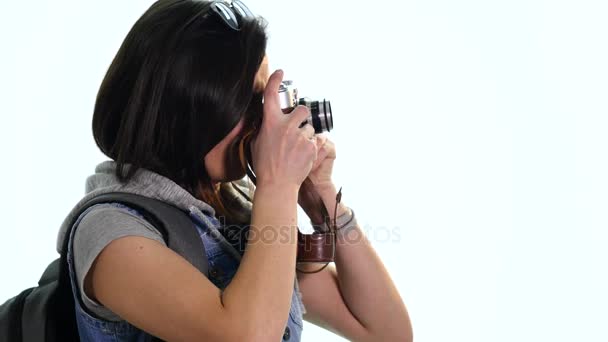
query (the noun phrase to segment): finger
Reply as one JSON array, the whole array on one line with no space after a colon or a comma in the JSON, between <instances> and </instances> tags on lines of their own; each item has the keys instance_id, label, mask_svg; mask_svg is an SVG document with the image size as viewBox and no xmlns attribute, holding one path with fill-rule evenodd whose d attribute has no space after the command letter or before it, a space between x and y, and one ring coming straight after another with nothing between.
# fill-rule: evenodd
<instances>
[{"instance_id":1,"label":"finger","mask_svg":"<svg viewBox=\"0 0 608 342\"><path fill-rule=\"evenodd\" d=\"M330 158L336 158L336 150L335 145L331 140L327 139L325 142L325 144L323 146L323 151L324 149L327 153L327 157Z\"/></svg>"},{"instance_id":2,"label":"finger","mask_svg":"<svg viewBox=\"0 0 608 342\"><path fill-rule=\"evenodd\" d=\"M277 115L282 114L280 106L279 90L281 83L283 79L283 71L279 69L272 74L269 79L266 86L264 93L264 115Z\"/></svg>"},{"instance_id":3,"label":"finger","mask_svg":"<svg viewBox=\"0 0 608 342\"><path fill-rule=\"evenodd\" d=\"M314 136L315 132L314 128L309 124L305 124L301 129L302 133L306 139L313 141L315 144L316 146L316 140Z\"/></svg>"},{"instance_id":4,"label":"finger","mask_svg":"<svg viewBox=\"0 0 608 342\"><path fill-rule=\"evenodd\" d=\"M298 105L289 115L290 126L291 125L297 125L298 128L303 122L307 121L307 120L310 115L310 111L307 106L302 105Z\"/></svg>"},{"instance_id":5,"label":"finger","mask_svg":"<svg viewBox=\"0 0 608 342\"><path fill-rule=\"evenodd\" d=\"M309 139L309 143L312 144L312 157L313 165L314 165L316 161L318 156L317 149L316 139ZM311 125L306 125L309 126Z\"/></svg>"},{"instance_id":6,"label":"finger","mask_svg":"<svg viewBox=\"0 0 608 342\"><path fill-rule=\"evenodd\" d=\"M318 134L317 136L316 134L317 144L318 148L320 149L325 145L328 140L327 136L326 136L323 134Z\"/></svg>"},{"instance_id":7,"label":"finger","mask_svg":"<svg viewBox=\"0 0 608 342\"><path fill-rule=\"evenodd\" d=\"M328 151L327 144L327 140L322 140L317 137L317 143L318 151L321 153L325 153Z\"/></svg>"},{"instance_id":8,"label":"finger","mask_svg":"<svg viewBox=\"0 0 608 342\"><path fill-rule=\"evenodd\" d=\"M328 150L321 146L320 148L319 143L317 140L317 159L313 168L315 168L317 167L327 158L328 154Z\"/></svg>"}]
</instances>

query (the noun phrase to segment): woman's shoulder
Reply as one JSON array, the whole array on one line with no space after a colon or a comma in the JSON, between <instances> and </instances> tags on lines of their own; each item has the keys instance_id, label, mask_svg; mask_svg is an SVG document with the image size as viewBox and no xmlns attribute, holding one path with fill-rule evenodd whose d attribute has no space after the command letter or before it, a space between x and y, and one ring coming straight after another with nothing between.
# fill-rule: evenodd
<instances>
[{"instance_id":1,"label":"woman's shoulder","mask_svg":"<svg viewBox=\"0 0 608 342\"><path fill-rule=\"evenodd\" d=\"M84 237L88 235L93 235L96 240L105 240L109 237L114 237L128 235L140 235L158 240L164 244L162 234L136 210L123 204L117 203L103 203L92 206L85 211L81 216L75 232L74 242L77 241L76 236Z\"/></svg>"},{"instance_id":2,"label":"woman's shoulder","mask_svg":"<svg viewBox=\"0 0 608 342\"><path fill-rule=\"evenodd\" d=\"M141 214L134 209L119 203L105 203L92 206L82 213L75 228L72 245L75 275L79 290L79 294L83 301L84 306L97 317L111 321L118 321L123 320L99 303L88 296L84 290L84 280L95 260L102 250L113 241L126 236L139 236L151 239L165 245L162 235L156 228L143 218Z\"/></svg>"}]
</instances>

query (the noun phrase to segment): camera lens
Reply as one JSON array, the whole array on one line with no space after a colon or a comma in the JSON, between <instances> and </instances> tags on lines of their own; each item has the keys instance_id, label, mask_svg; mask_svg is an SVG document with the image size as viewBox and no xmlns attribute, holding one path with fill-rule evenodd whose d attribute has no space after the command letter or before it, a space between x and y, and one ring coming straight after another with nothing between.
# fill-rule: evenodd
<instances>
[{"instance_id":1,"label":"camera lens","mask_svg":"<svg viewBox=\"0 0 608 342\"><path fill-rule=\"evenodd\" d=\"M304 105L309 108L311 115L308 119L307 122L313 126L317 135L324 132L330 132L333 128L333 117L332 112L331 105L330 101L326 100L318 101L314 101L307 98L303 98L299 100L299 105Z\"/></svg>"}]
</instances>

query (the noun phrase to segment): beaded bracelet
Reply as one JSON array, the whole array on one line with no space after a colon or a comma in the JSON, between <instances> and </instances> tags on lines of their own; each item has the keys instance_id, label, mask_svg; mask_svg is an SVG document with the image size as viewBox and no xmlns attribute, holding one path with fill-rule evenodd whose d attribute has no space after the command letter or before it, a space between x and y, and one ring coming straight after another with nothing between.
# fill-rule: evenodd
<instances>
[{"instance_id":1,"label":"beaded bracelet","mask_svg":"<svg viewBox=\"0 0 608 342\"><path fill-rule=\"evenodd\" d=\"M350 214L346 223L342 224L337 224L337 229L336 227L337 234L341 234L341 235L345 234L349 231L356 227L357 227L358 224L356 219L354 210L352 208L347 208L350 213ZM341 219L342 217L346 215L347 214L343 214L342 216L337 219ZM338 222L338 220L335 221Z\"/></svg>"},{"instance_id":2,"label":"beaded bracelet","mask_svg":"<svg viewBox=\"0 0 608 342\"><path fill-rule=\"evenodd\" d=\"M344 213L335 219L336 233L343 234L348 231L357 226L357 223L354 210L350 208L346 208L349 209ZM330 227L326 223L320 224L314 224L311 222L316 231L327 231L327 232L331 231Z\"/></svg>"}]
</instances>

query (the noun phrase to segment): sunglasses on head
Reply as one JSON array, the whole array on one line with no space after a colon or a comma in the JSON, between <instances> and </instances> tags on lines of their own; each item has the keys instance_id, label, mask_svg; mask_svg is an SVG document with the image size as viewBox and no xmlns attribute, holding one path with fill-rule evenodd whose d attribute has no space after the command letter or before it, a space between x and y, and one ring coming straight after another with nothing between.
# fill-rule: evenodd
<instances>
[{"instance_id":1,"label":"sunglasses on head","mask_svg":"<svg viewBox=\"0 0 608 342\"><path fill-rule=\"evenodd\" d=\"M239 32L240 28L240 20L246 19L250 20L255 19L255 17L248 7L238 0L226 1L217 0L212 2L211 7L215 13L217 13L230 28Z\"/></svg>"}]
</instances>

